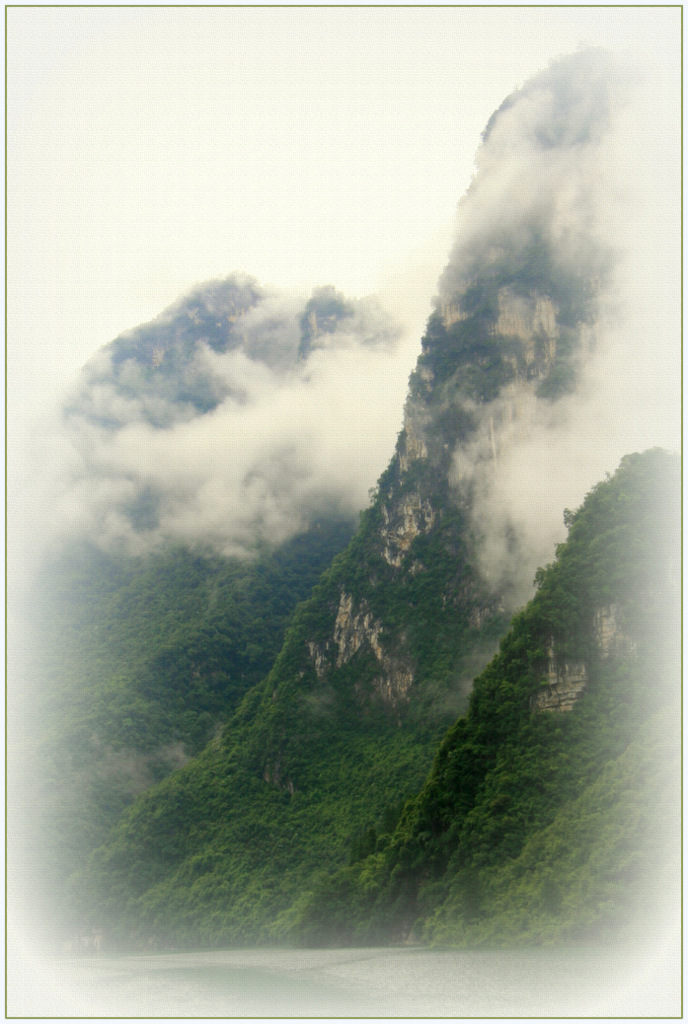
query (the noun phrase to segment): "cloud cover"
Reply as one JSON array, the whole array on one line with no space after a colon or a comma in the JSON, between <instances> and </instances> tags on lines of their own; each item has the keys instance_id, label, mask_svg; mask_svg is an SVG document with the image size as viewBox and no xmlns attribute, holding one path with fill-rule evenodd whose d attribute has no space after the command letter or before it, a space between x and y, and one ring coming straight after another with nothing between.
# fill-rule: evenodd
<instances>
[{"instance_id":1,"label":"cloud cover","mask_svg":"<svg viewBox=\"0 0 688 1024\"><path fill-rule=\"evenodd\" d=\"M226 554L246 554L260 541L281 542L327 512L354 516L391 455L417 340L372 298L351 301L328 285L307 298L266 288L242 273L197 287L154 320L122 335L92 357L57 418L45 427L37 444L42 467L34 510L26 509L31 544L86 538L102 546L140 553L170 542L211 547ZM533 250L547 256L549 277L588 289L576 307L585 323L571 325L586 343L575 352L576 389L552 402L521 394L519 417L512 416L513 395L506 391L478 410L475 436L455 454L454 481L470 479L476 499L475 519L484 534L483 567L498 581L506 565L524 597L536 565L548 560L563 531L562 508L579 504L587 490L628 451L658 444L676 448L679 444L680 236L675 210L680 194L680 144L670 108L663 101L672 88L658 61L641 68L595 49L560 59L509 97L490 119L477 154L475 179L458 207L454 246L438 287L437 307L462 300L478 273ZM514 559L513 534L518 534L521 555Z\"/></svg>"},{"instance_id":2,"label":"cloud cover","mask_svg":"<svg viewBox=\"0 0 688 1024\"><path fill-rule=\"evenodd\" d=\"M474 525L482 538L482 568L497 585L512 587L515 604L529 597L534 568L552 558L554 544L565 537L561 510L579 505L589 488L617 466L624 453L657 445L677 449L680 443L680 227L676 214L680 197L680 153L676 127L662 110L667 87L657 66L642 67L600 50L585 50L558 60L509 97L489 120L477 158L477 174L459 206L455 247L439 285L438 310L466 305L478 280L502 283L497 312L533 319L541 297L551 298L558 322L536 329L570 348L564 370L572 382L555 393L543 389L536 377L527 386L508 383L494 399L479 406L458 398L477 424L472 437L456 448L451 476L460 496L470 486ZM534 253L541 266L529 286L528 276Z\"/></svg>"},{"instance_id":3,"label":"cloud cover","mask_svg":"<svg viewBox=\"0 0 688 1024\"><path fill-rule=\"evenodd\" d=\"M406 375L401 328L374 298L349 300L329 285L315 290L309 299L265 289L244 274L200 285L154 320L122 335L92 357L64 406L57 435L68 458L61 460L53 509L56 539L77 535L106 548L141 554L169 542L214 549L226 555L244 555L261 542L281 543L327 513L353 517L363 505L394 444Z\"/></svg>"}]
</instances>

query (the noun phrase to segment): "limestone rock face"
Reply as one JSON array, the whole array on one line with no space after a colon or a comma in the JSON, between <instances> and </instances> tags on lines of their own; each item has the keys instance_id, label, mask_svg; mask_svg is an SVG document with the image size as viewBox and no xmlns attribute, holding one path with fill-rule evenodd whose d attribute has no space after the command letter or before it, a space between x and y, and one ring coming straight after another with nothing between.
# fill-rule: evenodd
<instances>
[{"instance_id":1,"label":"limestone rock face","mask_svg":"<svg viewBox=\"0 0 688 1024\"><path fill-rule=\"evenodd\" d=\"M518 294L508 287L504 287L499 290L497 297L498 312L496 319L490 327L489 332L492 336L515 337L526 343L526 353L530 353L530 362L534 357L534 342L535 338L546 339L549 357L553 358L560 333L558 319L559 309L550 297L535 292L528 296ZM446 329L454 324L469 319L473 314L462 307L461 294L455 294L451 300L446 299L440 302L439 310L442 322Z\"/></svg>"},{"instance_id":2,"label":"limestone rock face","mask_svg":"<svg viewBox=\"0 0 688 1024\"><path fill-rule=\"evenodd\" d=\"M636 648L636 643L624 629L621 624L622 613L619 605L615 603L596 610L594 617L594 627L600 655L605 659L614 654L633 653Z\"/></svg>"},{"instance_id":3,"label":"limestone rock face","mask_svg":"<svg viewBox=\"0 0 688 1024\"><path fill-rule=\"evenodd\" d=\"M353 597L342 592L334 628L334 640L338 647L336 666L340 667L349 661L365 642L369 644L379 661L382 661L382 651L379 641L379 635L381 631L381 624L374 620L367 603L363 601L356 612Z\"/></svg>"},{"instance_id":4,"label":"limestone rock face","mask_svg":"<svg viewBox=\"0 0 688 1024\"><path fill-rule=\"evenodd\" d=\"M391 566L400 567L404 557L409 550L413 541L418 535L431 529L435 521L435 512L428 498L423 499L417 491L402 497L391 511L385 506L383 510L385 525L381 538L383 545L382 555Z\"/></svg>"},{"instance_id":5,"label":"limestone rock face","mask_svg":"<svg viewBox=\"0 0 688 1024\"><path fill-rule=\"evenodd\" d=\"M440 313L445 329L456 323L468 319L470 314L464 311L458 301L452 302L442 302L440 306Z\"/></svg>"},{"instance_id":6,"label":"limestone rock face","mask_svg":"<svg viewBox=\"0 0 688 1024\"><path fill-rule=\"evenodd\" d=\"M426 458L428 454L427 444L423 436L423 425L419 407L409 403L406 408L404 422L404 438L400 448L398 457L401 473L407 472L413 462L417 460Z\"/></svg>"},{"instance_id":7,"label":"limestone rock face","mask_svg":"<svg viewBox=\"0 0 688 1024\"><path fill-rule=\"evenodd\" d=\"M394 708L409 699L409 694L413 681L413 673L410 667L401 660L389 658L384 660L385 673L375 680L374 687L382 702Z\"/></svg>"},{"instance_id":8,"label":"limestone rock face","mask_svg":"<svg viewBox=\"0 0 688 1024\"><path fill-rule=\"evenodd\" d=\"M407 701L414 677L412 667L401 650L392 654L385 652L380 637L383 626L373 616L365 600L357 605L352 595L342 592L334 628L334 640L338 649L335 664L338 668L350 661L361 648L368 645L379 664L381 672L374 680L373 688L383 703L396 708L401 701ZM318 675L318 665L324 665L323 653L317 649L311 651Z\"/></svg>"},{"instance_id":9,"label":"limestone rock face","mask_svg":"<svg viewBox=\"0 0 688 1024\"><path fill-rule=\"evenodd\" d=\"M310 641L307 644L310 656L315 668L317 678L320 680L324 679L327 674L329 662L328 664L327 652L329 651L329 641L325 644L323 650L316 642Z\"/></svg>"},{"instance_id":10,"label":"limestone rock face","mask_svg":"<svg viewBox=\"0 0 688 1024\"><path fill-rule=\"evenodd\" d=\"M505 287L498 292L498 317L491 330L492 335L516 336L531 346L534 338L544 336L550 342L552 356L554 352L554 345L560 333L557 321L558 310L551 298L535 293L526 298Z\"/></svg>"},{"instance_id":11,"label":"limestone rock face","mask_svg":"<svg viewBox=\"0 0 688 1024\"><path fill-rule=\"evenodd\" d=\"M570 711L588 684L588 675L585 663L581 660L562 659L557 654L552 640L548 649L548 655L541 691L533 697L532 706L534 710L561 711Z\"/></svg>"},{"instance_id":12,"label":"limestone rock face","mask_svg":"<svg viewBox=\"0 0 688 1024\"><path fill-rule=\"evenodd\" d=\"M567 711L571 709L588 684L588 670L584 661L563 658L557 654L553 637L549 641L547 661L543 667L542 690L532 698L532 706L534 710ZM619 604L616 603L596 609L593 614L593 629L597 648L601 658L606 659L613 655L632 654L636 649L636 643L623 627L623 610Z\"/></svg>"}]
</instances>

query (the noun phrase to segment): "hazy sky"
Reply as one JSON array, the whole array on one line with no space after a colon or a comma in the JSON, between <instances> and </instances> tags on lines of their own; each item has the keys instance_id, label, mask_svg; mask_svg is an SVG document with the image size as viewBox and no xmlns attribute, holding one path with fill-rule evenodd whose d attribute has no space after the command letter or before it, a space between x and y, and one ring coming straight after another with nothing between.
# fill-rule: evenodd
<instances>
[{"instance_id":1,"label":"hazy sky","mask_svg":"<svg viewBox=\"0 0 688 1024\"><path fill-rule=\"evenodd\" d=\"M196 282L240 270L280 287L332 284L351 295L400 289L399 297L423 318L448 250L455 205L470 181L479 136L490 115L506 95L555 57L584 43L641 48L675 76L680 61L679 8L316 8L12 8L8 12L8 121L10 390L64 380L98 347L123 330L152 317Z\"/></svg>"},{"instance_id":2,"label":"hazy sky","mask_svg":"<svg viewBox=\"0 0 688 1024\"><path fill-rule=\"evenodd\" d=\"M389 453L401 418L405 380L418 352L422 328L451 244L457 202L470 183L481 132L503 99L557 56L591 44L634 52L652 99L644 113L657 139L674 153L667 161L661 148L638 163L630 145L629 183L653 191L653 217L668 218L678 202L677 140L680 129L680 8L586 8L69 8L11 7L8 12L8 388L10 503L16 509L17 482L41 461L53 462L45 414L93 351L123 331L153 317L198 282L243 270L265 285L305 292L327 283L354 297L375 292L408 327L398 372L390 373ZM659 278L677 256L641 217L638 241Z\"/></svg>"}]
</instances>

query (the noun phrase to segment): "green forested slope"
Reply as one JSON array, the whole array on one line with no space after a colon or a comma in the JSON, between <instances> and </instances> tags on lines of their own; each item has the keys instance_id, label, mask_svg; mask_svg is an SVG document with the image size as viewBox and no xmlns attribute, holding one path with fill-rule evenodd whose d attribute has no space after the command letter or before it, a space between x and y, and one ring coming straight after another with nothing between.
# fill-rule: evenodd
<instances>
[{"instance_id":1,"label":"green forested slope","mask_svg":"<svg viewBox=\"0 0 688 1024\"><path fill-rule=\"evenodd\" d=\"M276 550L262 549L251 558L231 559L194 553L182 548L136 558L108 555L84 545L65 552L59 562L46 566L34 590L32 648L25 686L25 708L21 742L15 734L12 748L23 757L26 817L22 825L30 851L47 843L51 861L41 864L36 873L48 890L63 890L66 879L104 839L115 820L138 793L157 782L201 750L231 714L245 693L267 674L282 645L286 627L296 604L307 597L322 571L352 535L349 522L325 520Z\"/></svg>"},{"instance_id":2,"label":"green forested slope","mask_svg":"<svg viewBox=\"0 0 688 1024\"><path fill-rule=\"evenodd\" d=\"M467 945L557 941L610 936L642 913L659 912L658 893L675 897L679 876L680 674L678 645L680 468L678 460L658 450L625 458L616 476L594 488L576 515L566 514L570 539L558 548L556 562L537 573L538 593L514 619L496 657L475 683L468 713L446 734L421 794L407 803L393 836L369 837L368 855L331 877L321 877L294 915L299 939L316 942L402 941L408 938ZM546 674L553 655L561 673L575 675L584 663L588 682L569 711L538 705L541 692L553 692ZM616 630L600 636L600 610L609 622L612 608Z\"/></svg>"},{"instance_id":3,"label":"green forested slope","mask_svg":"<svg viewBox=\"0 0 688 1024\"><path fill-rule=\"evenodd\" d=\"M380 500L379 496L347 550L336 558L306 603L297 609L276 662L266 679L246 695L220 736L199 755L159 785L141 795L119 823L108 843L94 854L88 873L76 877L73 888L87 915L125 941L154 937L163 942L222 944L282 938L290 931L290 907L319 868L344 862L370 827L382 827L391 806L420 787L442 732L455 715L456 677L465 671L465 662L495 641L500 617L476 627L450 607L442 615L456 626L439 635L443 617L434 617L441 593L457 574L470 577L470 567L456 557L462 529L451 506L431 540L421 536L408 557L423 553L427 571L413 575L397 571L380 556ZM368 640L378 634L380 645L397 632L405 632L416 679L411 700L380 687L382 666ZM343 593L354 592L370 619L367 637L347 662L338 663L339 645L331 639ZM376 634L377 615L386 625ZM429 642L436 627L437 643ZM312 652L323 652L317 663Z\"/></svg>"},{"instance_id":4,"label":"green forested slope","mask_svg":"<svg viewBox=\"0 0 688 1024\"><path fill-rule=\"evenodd\" d=\"M292 306L275 316L271 298L242 277L202 286L151 324L123 335L87 367L81 390L65 413L84 463L73 497L89 506L80 523L116 528L93 542L162 552L151 558L79 561L68 551L61 572L63 614L44 620L47 661L36 674L51 683L31 693L50 728L26 738L33 790L25 804L51 810L27 817L27 842L51 846L56 888L69 894L71 935L100 928L111 942L204 945L267 941L404 941L415 938L463 943L574 936L618 907L626 873L650 857L642 835L662 833L647 808L669 806L654 751L665 724L673 667L664 639L675 636L676 462L660 452L626 458L617 476L593 489L581 511L564 515L571 534L552 566L538 572L536 598L516 618L487 669L513 613L531 594L536 558L548 559L555 534L547 508L554 494L591 470L566 464L583 415L590 415L587 369L609 364L608 336L595 334L602 292L614 275L614 256L595 227L594 205L579 168L595 165L613 97L604 54L585 51L553 64L506 101L488 124L473 181L459 207L456 238L421 345L394 453L348 546L335 529L240 565L166 548L178 527L177 427L210 416L206 441L233 457L247 391L226 371L237 355L268 370L276 387L297 379L304 385L329 345L382 348L397 335L374 304L346 300L331 288L317 289L297 323ZM339 485L314 497L300 486L312 445L308 431L298 459L278 432L276 443L218 490L237 500L185 518L194 551L253 549L259 536L270 547L275 503L305 525L351 503ZM172 475L138 474L136 458L106 472L111 439L128 437L133 415L135 438L170 430L161 458ZM503 174L516 139L540 186L524 195L521 175ZM183 497L197 510L198 482L191 471ZM225 403L232 408L229 431L214 416ZM577 211L566 232L561 231L563 206Z\"/></svg>"},{"instance_id":5,"label":"green forested slope","mask_svg":"<svg viewBox=\"0 0 688 1024\"><path fill-rule=\"evenodd\" d=\"M404 727L390 728L389 710L357 699L357 674L375 670L365 659L332 675L324 692L303 653L316 614L348 561L341 555L294 619L272 673L244 699L226 731L197 758L138 799L77 884L86 906L122 940L212 944L265 941L350 942L401 941L410 937L454 943L541 941L579 936L588 928L608 929L653 852L652 841L663 827L668 851L673 847L672 798L666 787L676 757L675 629L678 460L655 451L626 458L614 478L595 487L577 514L566 513L571 532L553 564L538 572L536 598L516 617L495 658L475 683L468 712L442 739L431 773L421 789L423 767L438 731L420 730L407 718ZM557 694L548 675L552 665L574 675L583 662L588 680L569 711L537 707L540 693ZM600 612L613 627L600 647ZM399 802L415 788L421 791L402 808ZM333 877L326 872L339 862L343 867Z\"/></svg>"}]
</instances>

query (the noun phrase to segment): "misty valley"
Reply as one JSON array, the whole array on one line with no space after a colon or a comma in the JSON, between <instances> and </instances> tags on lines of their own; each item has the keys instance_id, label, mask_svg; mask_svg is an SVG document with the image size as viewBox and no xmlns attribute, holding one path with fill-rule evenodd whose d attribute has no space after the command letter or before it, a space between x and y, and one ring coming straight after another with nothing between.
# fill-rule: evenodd
<instances>
[{"instance_id":1,"label":"misty valley","mask_svg":"<svg viewBox=\"0 0 688 1024\"><path fill-rule=\"evenodd\" d=\"M402 427L382 475L370 479L376 382L388 373L401 327L375 298L351 298L327 284L298 299L241 273L198 285L155 319L120 335L90 359L61 410L62 430L74 454L58 507L69 510L15 614L25 625L13 647L22 682L11 698L10 863L31 895L31 944L47 959L40 996L66 1015L228 1015L360 1016L641 1015L675 1010L680 936L680 743L681 459L676 453L630 441L615 463L598 472L596 444L614 400L619 336L607 326L620 257L596 223L598 195L582 170L600 164L624 80L608 53L583 49L554 63L504 100L483 132L474 179L459 205L454 246L437 288L406 394ZM359 411L344 424L336 412L352 379L362 382ZM30 981L21 1006L32 1013Z\"/></svg>"}]
</instances>

